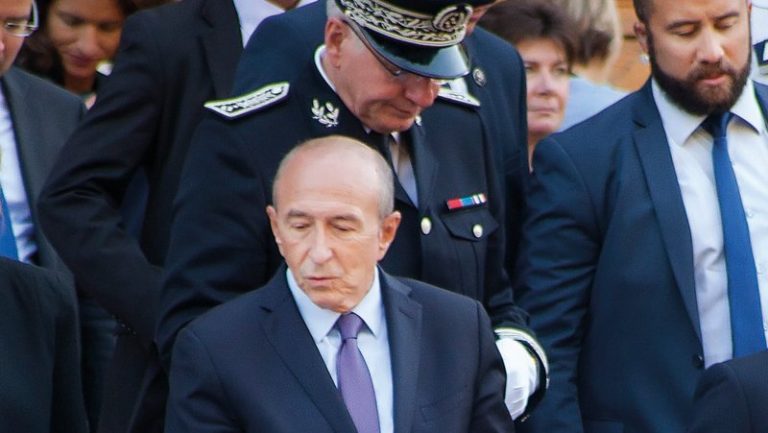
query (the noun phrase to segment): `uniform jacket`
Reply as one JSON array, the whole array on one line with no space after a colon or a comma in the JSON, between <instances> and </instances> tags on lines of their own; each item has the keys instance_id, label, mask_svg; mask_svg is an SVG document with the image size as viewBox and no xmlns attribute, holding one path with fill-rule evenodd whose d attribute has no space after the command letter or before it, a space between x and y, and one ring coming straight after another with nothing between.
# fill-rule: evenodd
<instances>
[{"instance_id":1,"label":"uniform jacket","mask_svg":"<svg viewBox=\"0 0 768 433\"><path fill-rule=\"evenodd\" d=\"M672 433L685 431L690 419L694 389L704 366L703 352L696 298L691 234L664 129L648 82L643 88L589 120L541 142L534 153L534 171L528 198L529 210L520 257L524 263L524 293L520 302L531 313L532 325L548 351L552 367L550 389L524 431L553 433L564 432L610 433L615 432ZM768 101L768 88L757 85L758 98L763 107Z\"/></svg>"},{"instance_id":2,"label":"uniform jacket","mask_svg":"<svg viewBox=\"0 0 768 433\"><path fill-rule=\"evenodd\" d=\"M704 372L696 390L693 419L689 433L768 433L768 413L765 409L768 404L768 352L764 352L714 365Z\"/></svg>"},{"instance_id":3,"label":"uniform jacket","mask_svg":"<svg viewBox=\"0 0 768 433\"><path fill-rule=\"evenodd\" d=\"M181 332L174 352L166 432L271 432L356 433L344 403L297 308L286 282L285 269L281 268L266 286L211 311ZM381 273L381 285L391 353L394 400L394 431L420 433L514 432L514 426L503 401L504 371L487 315L478 302L418 282L399 280Z\"/></svg>"},{"instance_id":4,"label":"uniform jacket","mask_svg":"<svg viewBox=\"0 0 768 433\"><path fill-rule=\"evenodd\" d=\"M179 3L140 12L126 21L113 73L100 89L97 101L82 125L67 143L63 157L56 164L40 200L41 222L61 256L77 277L80 288L92 296L126 326L118 341L115 359L108 373L100 432L128 431L145 433L161 430L167 384L152 347L155 325L155 305L159 297L160 273L166 253L173 200L192 131L200 119L204 100L228 95L237 59L242 48L237 14L231 1L205 0L187 0ZM149 190L140 241L125 231L119 208L129 184L139 170L146 171Z\"/></svg>"},{"instance_id":5,"label":"uniform jacket","mask_svg":"<svg viewBox=\"0 0 768 433\"><path fill-rule=\"evenodd\" d=\"M335 134L356 138L378 149L385 144L381 134L369 134L320 76L310 55L291 67L302 72L289 82L290 88L284 98L258 110L233 119L211 112L197 130L181 182L172 232L158 340L168 355L176 332L186 323L212 307L252 288L254 283L267 281L282 261L272 237L265 209L271 201L271 183L279 162L290 149L307 139ZM503 268L504 244L503 208L488 143L477 140L484 135L476 108L452 102L440 102L429 109L447 125L462 125L429 130L416 124L401 136L411 145L419 202L416 208L398 184L396 188L396 208L404 215L398 234L382 264L383 268L393 274L417 278L481 300L498 322L521 323L525 320L512 303L510 286ZM450 212L446 203L450 199L471 196L484 193L488 202Z\"/></svg>"},{"instance_id":6,"label":"uniform jacket","mask_svg":"<svg viewBox=\"0 0 768 433\"><path fill-rule=\"evenodd\" d=\"M2 330L0 356L0 422L3 431L33 433L88 433L82 390L79 333L76 298L72 284L57 273L13 260L0 257L0 326Z\"/></svg>"},{"instance_id":7,"label":"uniform jacket","mask_svg":"<svg viewBox=\"0 0 768 433\"><path fill-rule=\"evenodd\" d=\"M13 125L23 183L34 226L34 237L38 250L36 255L33 259L34 263L51 270L67 274L66 268L40 227L40 216L35 205L47 177L67 137L73 132L86 109L77 97L50 83L14 67L7 71L2 77L2 90L6 98Z\"/></svg>"}]
</instances>

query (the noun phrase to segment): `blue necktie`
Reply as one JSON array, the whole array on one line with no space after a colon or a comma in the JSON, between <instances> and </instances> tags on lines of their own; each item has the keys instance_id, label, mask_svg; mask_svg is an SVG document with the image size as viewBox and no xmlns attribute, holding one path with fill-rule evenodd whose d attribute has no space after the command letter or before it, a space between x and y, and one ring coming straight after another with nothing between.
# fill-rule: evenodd
<instances>
[{"instance_id":1,"label":"blue necktie","mask_svg":"<svg viewBox=\"0 0 768 433\"><path fill-rule=\"evenodd\" d=\"M370 373L366 363L357 345L357 336L364 323L362 319L354 313L347 313L341 315L337 321L337 325L342 337L342 342L337 359L337 367L338 385L345 403L358 433L379 433L379 422L375 394Z\"/></svg>"},{"instance_id":2,"label":"blue necktie","mask_svg":"<svg viewBox=\"0 0 768 433\"><path fill-rule=\"evenodd\" d=\"M18 252L15 241L15 237L12 230L10 214L5 196L0 186L0 212L2 212L2 218L0 218L0 256L18 260Z\"/></svg>"},{"instance_id":3,"label":"blue necktie","mask_svg":"<svg viewBox=\"0 0 768 433\"><path fill-rule=\"evenodd\" d=\"M726 133L728 124L734 115L729 112L711 114L703 124L704 129L713 136L712 160L722 222L728 287L733 345L733 357L739 357L766 349L766 343L763 324L758 283L747 222L737 182L729 156Z\"/></svg>"}]
</instances>

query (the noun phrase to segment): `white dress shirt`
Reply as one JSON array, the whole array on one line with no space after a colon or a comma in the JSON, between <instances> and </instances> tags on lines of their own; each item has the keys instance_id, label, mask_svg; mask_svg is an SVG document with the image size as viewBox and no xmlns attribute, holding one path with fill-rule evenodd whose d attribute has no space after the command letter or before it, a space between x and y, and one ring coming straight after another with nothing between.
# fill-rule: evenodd
<instances>
[{"instance_id":1,"label":"white dress shirt","mask_svg":"<svg viewBox=\"0 0 768 433\"><path fill-rule=\"evenodd\" d=\"M15 237L19 260L29 263L37 250L35 239L34 225L20 166L14 129L8 105L3 93L0 90L0 181L9 209L12 229Z\"/></svg>"},{"instance_id":2,"label":"white dress shirt","mask_svg":"<svg viewBox=\"0 0 768 433\"><path fill-rule=\"evenodd\" d=\"M706 367L732 358L732 343L726 267L723 246L723 235L711 153L713 141L710 135L700 126L706 116L693 115L675 106L654 81L653 94L663 122L684 204L692 237L696 293ZM757 101L752 83L748 82L741 96L730 111L735 115L727 130L728 148L746 214L759 285L764 330L768 339L768 233L768 136L764 119Z\"/></svg>"},{"instance_id":3,"label":"white dress shirt","mask_svg":"<svg viewBox=\"0 0 768 433\"><path fill-rule=\"evenodd\" d=\"M245 46L250 37L260 23L268 17L279 14L284 12L284 9L266 0L233 0L239 19L243 46ZM315 0L300 0L295 7L299 7L313 2Z\"/></svg>"},{"instance_id":4,"label":"white dress shirt","mask_svg":"<svg viewBox=\"0 0 768 433\"><path fill-rule=\"evenodd\" d=\"M362 318L365 324L358 335L358 346L371 374L379 417L380 433L393 433L393 388L391 362L386 319L381 294L378 269L376 269L372 286L364 298L352 311ZM301 316L318 348L333 381L338 386L336 363L337 356L341 343L341 336L335 325L340 314L331 310L324 309L314 304L298 285L289 268L286 272L287 282Z\"/></svg>"}]
</instances>

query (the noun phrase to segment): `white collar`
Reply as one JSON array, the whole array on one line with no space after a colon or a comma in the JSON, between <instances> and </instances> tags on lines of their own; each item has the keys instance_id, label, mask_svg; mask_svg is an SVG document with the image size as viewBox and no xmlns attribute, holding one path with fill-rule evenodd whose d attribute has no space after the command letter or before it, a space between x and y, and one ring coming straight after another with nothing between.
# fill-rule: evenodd
<instances>
[{"instance_id":1,"label":"white collar","mask_svg":"<svg viewBox=\"0 0 768 433\"><path fill-rule=\"evenodd\" d=\"M676 144L682 146L703 122L706 116L693 114L686 111L677 106L661 88L654 78L652 82L653 97L661 117L665 131ZM756 131L762 134L765 128L765 123L756 96L752 81L748 80L739 98L732 107L730 111Z\"/></svg>"},{"instance_id":2,"label":"white collar","mask_svg":"<svg viewBox=\"0 0 768 433\"><path fill-rule=\"evenodd\" d=\"M320 307L314 303L298 285L290 270L286 269L287 283L303 319L315 342L318 343L328 335L334 327L340 313ZM371 288L361 301L351 311L361 317L373 335L378 336L382 329L384 308L381 293L378 268L376 268Z\"/></svg>"}]
</instances>

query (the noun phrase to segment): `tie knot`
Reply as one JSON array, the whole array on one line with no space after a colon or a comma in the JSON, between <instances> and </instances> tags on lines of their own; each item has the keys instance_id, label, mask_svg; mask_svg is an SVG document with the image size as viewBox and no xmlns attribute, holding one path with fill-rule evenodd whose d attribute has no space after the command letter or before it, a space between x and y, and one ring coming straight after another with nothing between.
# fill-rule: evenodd
<instances>
[{"instance_id":1,"label":"tie knot","mask_svg":"<svg viewBox=\"0 0 768 433\"><path fill-rule=\"evenodd\" d=\"M343 340L351 338L357 338L358 333L361 329L364 322L357 314L353 313L345 313L340 316L337 321L337 325L340 332Z\"/></svg>"},{"instance_id":2,"label":"tie knot","mask_svg":"<svg viewBox=\"0 0 768 433\"><path fill-rule=\"evenodd\" d=\"M715 139L720 138L725 138L728 124L733 117L733 113L729 112L713 113L708 116L702 124L703 128Z\"/></svg>"}]
</instances>

